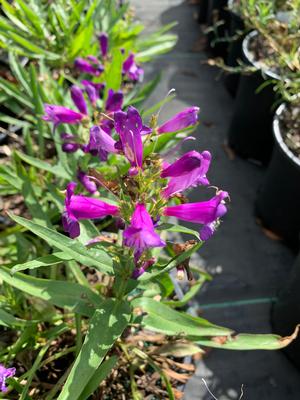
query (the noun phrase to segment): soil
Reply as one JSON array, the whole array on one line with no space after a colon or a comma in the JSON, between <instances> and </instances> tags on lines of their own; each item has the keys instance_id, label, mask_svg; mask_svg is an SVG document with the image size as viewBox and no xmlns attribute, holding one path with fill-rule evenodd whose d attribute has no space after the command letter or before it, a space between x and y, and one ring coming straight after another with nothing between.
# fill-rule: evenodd
<instances>
[{"instance_id":1,"label":"soil","mask_svg":"<svg viewBox=\"0 0 300 400\"><path fill-rule=\"evenodd\" d=\"M271 47L266 38L259 34L251 38L249 42L249 52L251 53L253 62L257 63L263 70L270 70L278 75L279 71L278 69L274 64L274 57L276 57L276 51Z\"/></svg>"},{"instance_id":2,"label":"soil","mask_svg":"<svg viewBox=\"0 0 300 400\"><path fill-rule=\"evenodd\" d=\"M283 139L285 143L288 147L294 154L294 155L300 159L300 104L295 105L287 105L284 109L281 115L280 120L280 126Z\"/></svg>"}]
</instances>

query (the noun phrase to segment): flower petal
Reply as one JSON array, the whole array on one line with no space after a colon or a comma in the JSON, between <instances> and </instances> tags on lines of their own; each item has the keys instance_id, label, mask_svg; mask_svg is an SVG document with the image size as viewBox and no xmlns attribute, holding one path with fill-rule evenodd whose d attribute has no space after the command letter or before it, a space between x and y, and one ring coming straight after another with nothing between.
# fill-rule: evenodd
<instances>
[{"instance_id":1,"label":"flower petal","mask_svg":"<svg viewBox=\"0 0 300 400\"><path fill-rule=\"evenodd\" d=\"M198 120L198 113L200 109L197 107L190 107L177 114L160 126L157 131L159 134L169 132L173 132L182 130L190 126L192 126L196 124Z\"/></svg>"}]
</instances>

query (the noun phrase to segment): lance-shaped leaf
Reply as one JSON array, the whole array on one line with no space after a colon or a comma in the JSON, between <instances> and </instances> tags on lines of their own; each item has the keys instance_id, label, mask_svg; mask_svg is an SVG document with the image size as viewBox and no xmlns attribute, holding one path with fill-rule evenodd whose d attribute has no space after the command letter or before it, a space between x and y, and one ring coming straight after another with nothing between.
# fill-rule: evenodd
<instances>
[{"instance_id":1,"label":"lance-shaped leaf","mask_svg":"<svg viewBox=\"0 0 300 400\"><path fill-rule=\"evenodd\" d=\"M110 299L107 299L103 304L102 308L96 310L93 317L90 322L89 330L86 336L80 352L76 359L71 371L60 395L57 400L78 400L88 384L91 378L102 362L107 353L126 328L130 318L130 308L127 302Z\"/></svg>"},{"instance_id":2,"label":"lance-shaped leaf","mask_svg":"<svg viewBox=\"0 0 300 400\"><path fill-rule=\"evenodd\" d=\"M24 218L9 214L12 219L46 241L48 244L61 250L75 260L85 265L96 268L106 273L110 273L113 271L112 264L112 260L107 253L99 249L96 252L92 249L87 249L77 241L69 238L53 230L31 221Z\"/></svg>"},{"instance_id":3,"label":"lance-shaped leaf","mask_svg":"<svg viewBox=\"0 0 300 400\"><path fill-rule=\"evenodd\" d=\"M9 267L1 267L0 272L0 281L2 280L6 282L10 285L32 296L35 296L47 301L59 307L66 308L84 315L92 316L95 308L101 307L102 303L102 298L89 288L72 282L60 281L36 278L31 276L20 273L16 273L12 278Z\"/></svg>"},{"instance_id":4,"label":"lance-shaped leaf","mask_svg":"<svg viewBox=\"0 0 300 400\"><path fill-rule=\"evenodd\" d=\"M292 341L296 339L299 333L300 325L297 325L294 332L290 336L282 337L278 335L272 334L244 334L244 333L231 336L222 337L204 338L197 340L197 343L204 346L217 348L221 349L236 350L276 350L281 349L289 345Z\"/></svg>"},{"instance_id":5,"label":"lance-shaped leaf","mask_svg":"<svg viewBox=\"0 0 300 400\"><path fill-rule=\"evenodd\" d=\"M98 368L89 381L78 400L85 400L89 398L94 392L98 387L101 382L108 376L112 369L114 367L118 360L117 356L113 355L108 359L103 362Z\"/></svg>"},{"instance_id":6,"label":"lance-shaped leaf","mask_svg":"<svg viewBox=\"0 0 300 400\"><path fill-rule=\"evenodd\" d=\"M11 270L12 275L16 272L28 269L34 269L42 267L49 266L64 262L64 261L68 261L73 260L71 256L67 255L63 252L59 252L40 257L34 260L28 261L24 263L15 265Z\"/></svg>"},{"instance_id":7,"label":"lance-shaped leaf","mask_svg":"<svg viewBox=\"0 0 300 400\"><path fill-rule=\"evenodd\" d=\"M132 305L143 310L148 315L143 318L142 323L146 328L157 332L161 332L168 335L179 335L200 337L203 336L228 336L234 332L229 329L225 328L213 324L202 318L191 316L183 312L179 312L165 305L150 298L142 297L133 300Z\"/></svg>"}]
</instances>

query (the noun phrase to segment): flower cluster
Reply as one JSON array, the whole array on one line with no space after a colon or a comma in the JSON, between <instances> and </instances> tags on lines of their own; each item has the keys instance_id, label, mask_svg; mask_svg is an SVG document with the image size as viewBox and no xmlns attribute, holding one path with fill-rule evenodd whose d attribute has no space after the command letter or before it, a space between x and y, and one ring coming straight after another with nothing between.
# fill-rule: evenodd
<instances>
[{"instance_id":1,"label":"flower cluster","mask_svg":"<svg viewBox=\"0 0 300 400\"><path fill-rule=\"evenodd\" d=\"M6 368L2 365L0 363L0 391L5 392L7 391L6 382L7 379L12 377L15 375L16 369L14 368Z\"/></svg>"},{"instance_id":2,"label":"flower cluster","mask_svg":"<svg viewBox=\"0 0 300 400\"><path fill-rule=\"evenodd\" d=\"M80 236L80 220L89 219L96 220L108 216L117 217L123 221L125 225L123 233L123 245L132 250L137 268L134 273L134 277L138 276L154 262L148 250L157 247L164 247L166 243L155 230L161 218L174 217L182 220L201 224L200 235L201 240L207 240L211 237L218 225L221 217L227 212L224 202L228 195L226 191L219 191L208 201L168 205L177 199L177 203L182 200L181 194L187 189L200 185L205 186L210 185L207 176L211 160L211 155L207 150L200 153L196 151L189 151L173 162L169 163L154 152L149 152L148 148L161 136L169 132L177 132L195 126L197 122L199 109L195 107L188 108L177 114L160 126L153 126L149 127L144 124L138 110L130 105L126 111L116 110L110 114L111 124L109 132L100 125L93 125L90 129L90 139L84 150L91 153L102 161L112 154L121 157L120 163L127 159L126 172L114 182L115 189L113 193L117 201L113 204L96 197L92 198L81 194L75 194L77 183L71 182L67 187L63 220L64 230L69 233L71 239ZM87 177L83 174L79 179L91 194L95 192L97 188L96 183L106 189L110 186L105 177L99 178L91 176ZM89 185L82 182L86 177L89 181ZM94 183L95 188L88 188Z\"/></svg>"}]
</instances>

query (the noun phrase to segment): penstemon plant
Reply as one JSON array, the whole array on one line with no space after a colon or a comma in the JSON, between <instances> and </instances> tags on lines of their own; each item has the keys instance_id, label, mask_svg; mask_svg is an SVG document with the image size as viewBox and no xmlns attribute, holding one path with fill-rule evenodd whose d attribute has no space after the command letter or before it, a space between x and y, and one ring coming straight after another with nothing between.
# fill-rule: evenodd
<instances>
[{"instance_id":1,"label":"penstemon plant","mask_svg":"<svg viewBox=\"0 0 300 400\"><path fill-rule=\"evenodd\" d=\"M191 262L191 256L213 235L227 211L228 192L209 186L207 175L212 155L207 151L190 151L176 159L175 154L178 146L197 122L198 107L187 108L162 124L158 124L158 114L152 116L148 125L144 123L139 111L131 105L125 111L119 110L100 116L95 111L95 120L73 119L74 111L58 106L46 105L44 119L53 123L55 129L60 122L82 124L81 129L89 131L89 143L82 148L87 152L88 184L79 189L78 184L72 181L67 184L62 212L62 226L68 237L42 222L32 221L11 214L11 218L25 229L46 241L53 250L50 254L22 264L1 268L0 277L7 289L6 307L1 318L8 324L23 326L27 334L35 335L37 358L27 373L19 359L14 362L12 356L18 353L19 342L8 347L1 357L0 382L7 396L14 396L16 391L20 393L21 399L33 399L84 400L96 392L104 399L116 398L124 390L131 392L130 398L138 399L147 392L147 379L142 377L153 371L157 374L156 383L164 393L164 398L174 399L174 373L164 366L172 361L172 357L181 357L201 351L201 346L239 350L262 349L279 349L289 344L297 336L297 330L292 336L284 338L270 334L259 335L237 334L230 329L215 325L202 318L193 316L179 309L186 307L208 276ZM36 371L67 354L73 354L66 371L61 373L51 390L30 389ZM22 304L8 303L16 288L55 307L49 315L35 314L33 321L26 321L26 301ZM19 272L66 264L65 273L54 275L51 279L39 278ZM194 186L215 192L209 200L189 203L184 196L185 191ZM177 287L176 277L180 279L188 278L193 283L182 297ZM72 346L57 350L58 338L70 331ZM171 137L179 139L176 146L161 154L161 140L166 139L172 143ZM190 221L201 225L199 232L174 223L174 218L181 221ZM179 242L174 232L192 235L193 240ZM85 271L97 270L97 284L91 282ZM125 374L125 384L112 384L118 373ZM153 347L153 333L160 333L161 346ZM81 96L73 96L78 107L83 101ZM27 336L21 335L23 346L27 346ZM107 119L111 125L108 133L105 129ZM88 196L83 193L84 188L94 194ZM13 309L19 318L11 316ZM89 190L92 183L97 190ZM45 324L53 328L45 331ZM53 346L58 355L53 356Z\"/></svg>"}]
</instances>

